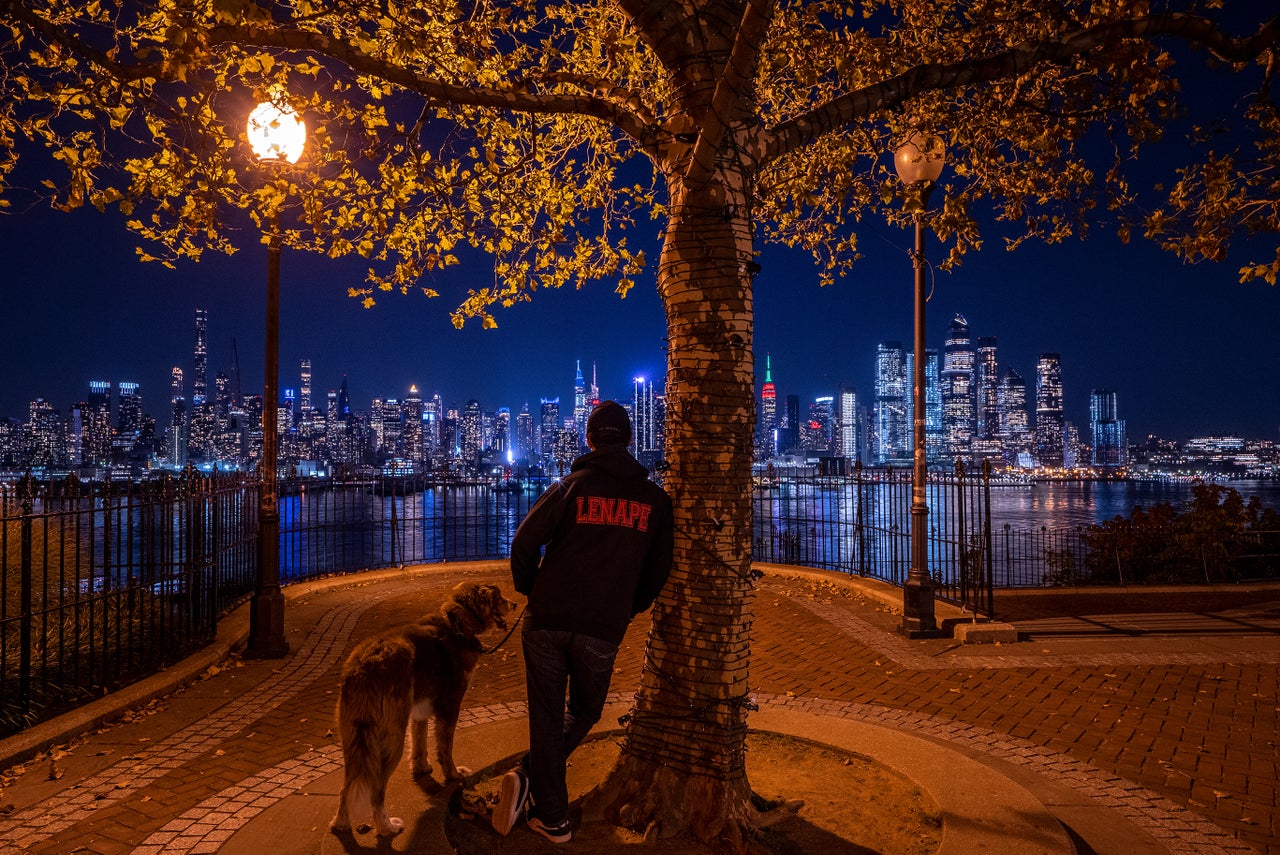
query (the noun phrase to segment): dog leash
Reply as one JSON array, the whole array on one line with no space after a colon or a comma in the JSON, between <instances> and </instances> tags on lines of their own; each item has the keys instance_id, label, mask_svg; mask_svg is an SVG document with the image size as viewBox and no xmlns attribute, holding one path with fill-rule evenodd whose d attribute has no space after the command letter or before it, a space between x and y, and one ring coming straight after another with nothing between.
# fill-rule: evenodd
<instances>
[{"instance_id":1,"label":"dog leash","mask_svg":"<svg viewBox=\"0 0 1280 855\"><path fill-rule=\"evenodd\" d=\"M481 643L480 650L481 654L489 655L498 651L509 639L519 625L523 618L526 606L521 608L520 613L508 632L499 642L490 648L486 648Z\"/></svg>"}]
</instances>

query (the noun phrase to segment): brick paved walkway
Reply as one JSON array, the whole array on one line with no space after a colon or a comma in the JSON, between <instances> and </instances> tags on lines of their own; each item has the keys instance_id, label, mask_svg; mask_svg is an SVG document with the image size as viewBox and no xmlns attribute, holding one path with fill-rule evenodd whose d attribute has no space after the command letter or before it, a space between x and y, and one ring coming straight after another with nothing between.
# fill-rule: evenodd
<instances>
[{"instance_id":1,"label":"brick paved walkway","mask_svg":"<svg viewBox=\"0 0 1280 855\"><path fill-rule=\"evenodd\" d=\"M832 583L818 574L771 574L759 583L754 611L752 685L763 708L798 710L897 728L951 746L999 769L1066 788L1128 820L1170 852L1263 852L1280 855L1280 813L1277 809L1280 623L1255 618L1239 637L1218 632L1204 644L1152 628L1138 641L1124 631L991 647L959 646L950 640L908 641L893 633L898 616L856 587ZM505 578L500 564L478 564L377 573L357 582L290 588L286 619L293 653L276 663L230 659L199 682L133 712L120 722L13 770L0 781L0 852L103 853L215 852L283 799L341 768L332 726L337 674L346 651L361 637L434 608L461 578ZM523 717L523 667L517 643L484 660L467 700L463 727ZM641 618L624 641L614 686L623 700L638 680L647 622ZM314 799L312 825L320 835L334 807L329 799Z\"/></svg>"}]
</instances>

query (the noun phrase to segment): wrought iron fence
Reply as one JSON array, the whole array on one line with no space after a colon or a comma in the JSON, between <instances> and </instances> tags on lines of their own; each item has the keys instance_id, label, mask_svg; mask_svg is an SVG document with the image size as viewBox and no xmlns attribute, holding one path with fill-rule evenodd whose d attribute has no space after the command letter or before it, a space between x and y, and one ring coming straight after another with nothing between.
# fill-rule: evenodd
<instances>
[{"instance_id":1,"label":"wrought iron fence","mask_svg":"<svg viewBox=\"0 0 1280 855\"><path fill-rule=\"evenodd\" d=\"M81 484L73 480L39 484L28 480L0 487L0 735L15 731L154 671L207 643L215 635L217 617L252 587L256 569L256 482L197 477L160 479L138 484Z\"/></svg>"},{"instance_id":2,"label":"wrought iron fence","mask_svg":"<svg viewBox=\"0 0 1280 855\"><path fill-rule=\"evenodd\" d=\"M251 592L256 582L258 483L250 478L189 476L138 483L85 485L74 482L0 484L0 737L163 667L213 638L218 617ZM1180 531L1125 530L1121 525L1016 532L1005 525L992 532L989 471L931 471L927 487L929 568L939 597L992 615L994 587L1130 583L1137 581L1216 581L1280 577L1280 531L1218 531L1193 524ZM358 570L408 564L507 557L512 536L545 484L538 482L479 483L424 475L412 478L286 479L280 482L280 568L285 583ZM754 559L873 576L901 586L910 567L911 470L855 468L853 474L761 478L753 492Z\"/></svg>"},{"instance_id":3,"label":"wrought iron fence","mask_svg":"<svg viewBox=\"0 0 1280 855\"><path fill-rule=\"evenodd\" d=\"M753 556L758 561L802 565L878 578L900 586L905 581L911 563L911 534L912 470L905 468L857 468L849 475L767 476L757 479L754 492ZM927 486L929 571L935 585L935 595L984 615L993 612L993 557L990 518L990 471L986 467L971 472L958 465L953 471L931 470Z\"/></svg>"}]
</instances>

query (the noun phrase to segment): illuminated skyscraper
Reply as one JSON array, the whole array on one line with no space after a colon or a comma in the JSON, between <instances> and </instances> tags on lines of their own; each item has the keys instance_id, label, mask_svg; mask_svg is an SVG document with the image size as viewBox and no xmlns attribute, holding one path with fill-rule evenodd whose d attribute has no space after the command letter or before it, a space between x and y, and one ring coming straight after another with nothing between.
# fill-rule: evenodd
<instances>
[{"instance_id":1,"label":"illuminated skyscraper","mask_svg":"<svg viewBox=\"0 0 1280 855\"><path fill-rule=\"evenodd\" d=\"M1058 468L1064 466L1066 455L1065 421L1061 364L1059 353L1041 353L1037 366L1036 389L1036 418L1035 429L1037 462L1043 467Z\"/></svg>"},{"instance_id":2,"label":"illuminated skyscraper","mask_svg":"<svg viewBox=\"0 0 1280 855\"><path fill-rule=\"evenodd\" d=\"M551 398L542 398L540 404L540 412L537 453L543 458L544 465L551 461L554 454L557 438L561 430L559 407L559 397Z\"/></svg>"},{"instance_id":3,"label":"illuminated skyscraper","mask_svg":"<svg viewBox=\"0 0 1280 855\"><path fill-rule=\"evenodd\" d=\"M807 451L826 453L831 452L835 431L835 399L831 396L822 396L817 398L810 404L808 416L802 434L802 447Z\"/></svg>"},{"instance_id":4,"label":"illuminated skyscraper","mask_svg":"<svg viewBox=\"0 0 1280 855\"><path fill-rule=\"evenodd\" d=\"M425 405L416 386L412 385L402 407L401 455L410 462L417 464L423 462L426 457L426 446L424 440L424 425Z\"/></svg>"},{"instance_id":5,"label":"illuminated skyscraper","mask_svg":"<svg viewBox=\"0 0 1280 855\"><path fill-rule=\"evenodd\" d=\"M1128 461L1127 439L1124 420L1117 419L1117 397L1115 391L1105 390L1092 390L1090 407L1092 454L1092 464L1097 467L1110 468L1118 468L1127 465Z\"/></svg>"},{"instance_id":6,"label":"illuminated skyscraper","mask_svg":"<svg viewBox=\"0 0 1280 855\"><path fill-rule=\"evenodd\" d=\"M908 460L911 454L911 431L908 419L908 408L910 404L910 377L902 344L898 341L886 341L878 343L876 358L874 418L874 458L876 463L883 464Z\"/></svg>"},{"instance_id":7,"label":"illuminated skyscraper","mask_svg":"<svg viewBox=\"0 0 1280 855\"><path fill-rule=\"evenodd\" d=\"M579 439L579 445L585 447L585 441L586 424L589 412L587 401L587 391L579 359L576 363L576 373L574 385L574 398L573 419L574 429Z\"/></svg>"},{"instance_id":8,"label":"illuminated skyscraper","mask_svg":"<svg viewBox=\"0 0 1280 855\"><path fill-rule=\"evenodd\" d=\"M953 318L944 347L941 375L942 439L944 456L954 459L965 458L970 454L975 422L975 373L976 357L967 320L958 313Z\"/></svg>"},{"instance_id":9,"label":"illuminated skyscraper","mask_svg":"<svg viewBox=\"0 0 1280 855\"><path fill-rule=\"evenodd\" d=\"M170 463L175 467L181 468L187 464L187 417L183 373L181 367L173 367L171 374L171 386L170 399L171 421L166 440L166 450Z\"/></svg>"},{"instance_id":10,"label":"illuminated skyscraper","mask_svg":"<svg viewBox=\"0 0 1280 855\"><path fill-rule=\"evenodd\" d=\"M767 354L765 380L761 388L758 416L757 435L758 459L771 459L777 452L776 444L777 440L776 434L778 423L776 389L771 376L771 354Z\"/></svg>"},{"instance_id":11,"label":"illuminated skyscraper","mask_svg":"<svg viewBox=\"0 0 1280 855\"><path fill-rule=\"evenodd\" d=\"M1006 367L998 388L998 435L1005 460L1012 466L1029 467L1033 465L1034 444L1029 423L1026 382L1013 367Z\"/></svg>"},{"instance_id":12,"label":"illuminated skyscraper","mask_svg":"<svg viewBox=\"0 0 1280 855\"><path fill-rule=\"evenodd\" d=\"M193 390L192 401L193 407L199 408L206 402L207 394L207 355L208 315L207 310L196 308L195 313L195 334L194 357Z\"/></svg>"},{"instance_id":13,"label":"illuminated skyscraper","mask_svg":"<svg viewBox=\"0 0 1280 855\"><path fill-rule=\"evenodd\" d=\"M84 464L99 467L109 465L112 446L111 412L111 383L107 381L91 381L89 395L82 413L82 428L81 459Z\"/></svg>"},{"instance_id":14,"label":"illuminated skyscraper","mask_svg":"<svg viewBox=\"0 0 1280 855\"><path fill-rule=\"evenodd\" d=\"M636 377L633 381L633 397L631 411L633 433L632 444L637 460L643 465L652 470L655 464L664 457L665 425L665 396L655 389L654 381L641 377Z\"/></svg>"},{"instance_id":15,"label":"illuminated skyscraper","mask_svg":"<svg viewBox=\"0 0 1280 855\"><path fill-rule=\"evenodd\" d=\"M972 452L974 458L994 457L1001 453L999 434L999 381L997 357L997 340L993 337L982 337L977 340L977 361L975 367L975 410L976 418Z\"/></svg>"},{"instance_id":16,"label":"illuminated skyscraper","mask_svg":"<svg viewBox=\"0 0 1280 855\"><path fill-rule=\"evenodd\" d=\"M505 463L509 462L511 447L511 418L510 409L506 407L499 407L495 412L493 422L493 434L492 447L500 462Z\"/></svg>"},{"instance_id":17,"label":"illuminated skyscraper","mask_svg":"<svg viewBox=\"0 0 1280 855\"><path fill-rule=\"evenodd\" d=\"M300 389L299 406L302 414L308 413L312 408L312 367L310 359L302 359L300 369Z\"/></svg>"},{"instance_id":18,"label":"illuminated skyscraper","mask_svg":"<svg viewBox=\"0 0 1280 855\"><path fill-rule=\"evenodd\" d=\"M926 458L930 463L943 460L942 443L942 409L939 376L939 355L937 349L927 349L925 371L925 424ZM903 453L912 459L914 455L914 353L908 352L904 353L906 382L905 417L906 444Z\"/></svg>"},{"instance_id":19,"label":"illuminated skyscraper","mask_svg":"<svg viewBox=\"0 0 1280 855\"><path fill-rule=\"evenodd\" d=\"M461 457L464 463L470 467L476 464L483 446L483 425L482 412L479 402L472 398L466 404L460 415Z\"/></svg>"},{"instance_id":20,"label":"illuminated skyscraper","mask_svg":"<svg viewBox=\"0 0 1280 855\"><path fill-rule=\"evenodd\" d=\"M61 420L58 410L42 397L38 397L29 404L28 421L24 428L24 454L31 465L40 468L64 466L66 455Z\"/></svg>"},{"instance_id":21,"label":"illuminated skyscraper","mask_svg":"<svg viewBox=\"0 0 1280 855\"><path fill-rule=\"evenodd\" d=\"M849 465L860 459L858 404L856 390L851 387L842 387L837 400L834 448L836 455L847 459Z\"/></svg>"},{"instance_id":22,"label":"illuminated skyscraper","mask_svg":"<svg viewBox=\"0 0 1280 855\"><path fill-rule=\"evenodd\" d=\"M517 460L530 460L536 453L536 437L533 417L529 410L529 405L525 401L516 417L514 444L515 456Z\"/></svg>"}]
</instances>

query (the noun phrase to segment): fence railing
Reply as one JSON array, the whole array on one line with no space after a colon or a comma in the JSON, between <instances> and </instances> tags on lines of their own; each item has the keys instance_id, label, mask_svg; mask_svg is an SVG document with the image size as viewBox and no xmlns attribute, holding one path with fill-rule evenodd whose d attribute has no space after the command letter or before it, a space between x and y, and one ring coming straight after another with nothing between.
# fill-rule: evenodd
<instances>
[{"instance_id":1,"label":"fence railing","mask_svg":"<svg viewBox=\"0 0 1280 855\"><path fill-rule=\"evenodd\" d=\"M169 665L214 637L218 617L254 590L259 483L242 477L193 475L134 484L61 482L0 484L0 737ZM1144 581L1217 581L1280 577L1280 531L1233 531L1227 536L1195 524L1176 531L1125 530L1121 525L1023 531L992 527L989 471L931 471L927 485L929 570L938 597L993 615L993 588L1078 584L1127 584ZM545 485L537 482L471 483L452 478L426 476L417 478L287 479L280 482L280 569L284 583L364 569L418 563L507 557L514 532ZM911 472L904 469L855 469L851 475L768 478L757 483L753 498L753 552L757 561L809 566L877 578L901 585L910 569Z\"/></svg>"},{"instance_id":2,"label":"fence railing","mask_svg":"<svg viewBox=\"0 0 1280 855\"><path fill-rule=\"evenodd\" d=\"M197 477L158 480L137 484L22 483L0 486L0 735L10 733L161 668L208 642L215 635L218 616L251 589L256 573L256 509L258 490L255 482Z\"/></svg>"},{"instance_id":3,"label":"fence railing","mask_svg":"<svg viewBox=\"0 0 1280 855\"><path fill-rule=\"evenodd\" d=\"M911 564L911 531L912 473L910 469L855 467L853 474L770 477L758 479L754 493L753 557L760 561L802 565L877 578L902 586ZM993 613L993 554L990 518L990 471L986 468L968 471L960 465L951 471L930 471L927 485L929 573L935 584L935 595L981 614Z\"/></svg>"}]
</instances>

